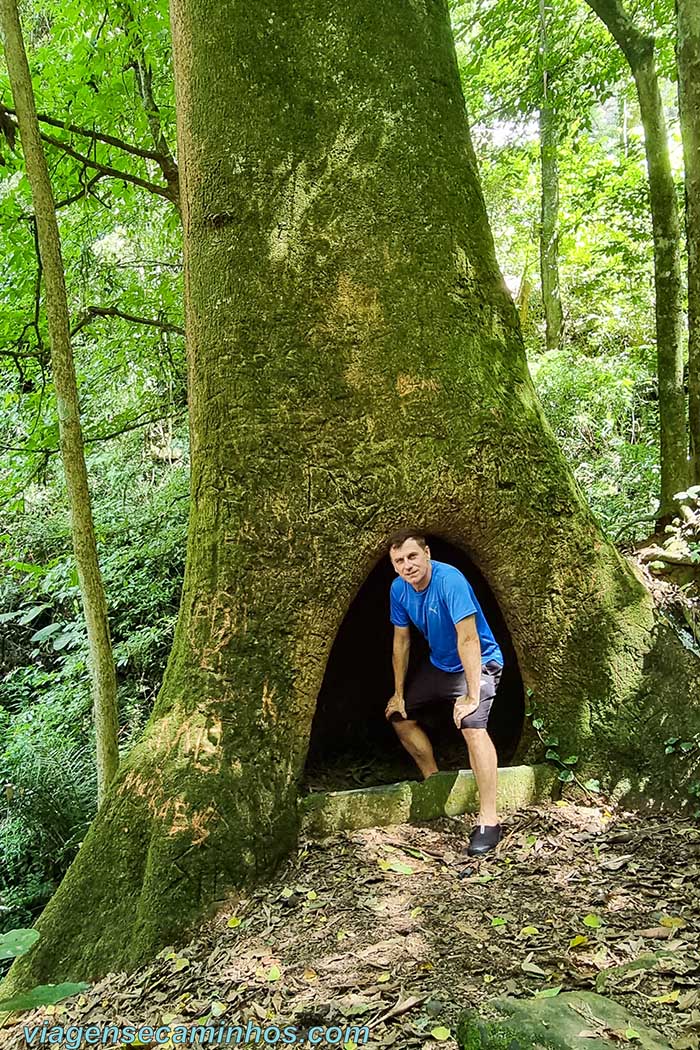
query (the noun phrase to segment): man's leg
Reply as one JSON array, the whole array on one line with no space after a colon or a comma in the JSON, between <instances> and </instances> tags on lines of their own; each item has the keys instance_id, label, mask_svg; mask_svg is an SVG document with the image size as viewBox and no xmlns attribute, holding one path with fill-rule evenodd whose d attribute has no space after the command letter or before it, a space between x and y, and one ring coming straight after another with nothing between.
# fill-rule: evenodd
<instances>
[{"instance_id":1,"label":"man's leg","mask_svg":"<svg viewBox=\"0 0 700 1050\"><path fill-rule=\"evenodd\" d=\"M496 751L486 729L478 728L467 728L462 730L468 749L471 768L474 774L479 792L480 807L478 821L479 826L494 826L499 823L496 806L497 784L497 756Z\"/></svg>"},{"instance_id":2,"label":"man's leg","mask_svg":"<svg viewBox=\"0 0 700 1050\"><path fill-rule=\"evenodd\" d=\"M391 723L404 747L415 761L424 779L438 771L431 743L427 735L420 725L415 721L394 716Z\"/></svg>"}]
</instances>

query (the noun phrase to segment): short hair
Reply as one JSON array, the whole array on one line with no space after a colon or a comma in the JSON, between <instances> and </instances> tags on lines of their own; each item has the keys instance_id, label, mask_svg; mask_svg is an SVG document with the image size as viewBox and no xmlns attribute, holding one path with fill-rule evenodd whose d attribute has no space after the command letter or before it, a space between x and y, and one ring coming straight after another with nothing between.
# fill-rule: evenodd
<instances>
[{"instance_id":1,"label":"short hair","mask_svg":"<svg viewBox=\"0 0 700 1050\"><path fill-rule=\"evenodd\" d=\"M413 539L421 548L426 549L428 545L425 537L418 528L406 527L398 530L389 536L387 543L388 550L390 551L395 548L401 547L407 540Z\"/></svg>"}]
</instances>

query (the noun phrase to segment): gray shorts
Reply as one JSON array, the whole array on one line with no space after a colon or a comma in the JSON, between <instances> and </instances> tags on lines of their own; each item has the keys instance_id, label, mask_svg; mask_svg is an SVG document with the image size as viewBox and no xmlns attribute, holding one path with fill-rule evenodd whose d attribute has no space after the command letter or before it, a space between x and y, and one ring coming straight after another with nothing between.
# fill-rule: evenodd
<instances>
[{"instance_id":1,"label":"gray shorts","mask_svg":"<svg viewBox=\"0 0 700 1050\"><path fill-rule=\"evenodd\" d=\"M405 695L405 706L407 719L419 721L430 721L432 715L440 705L447 704L453 705L458 698L466 696L467 688L464 672L447 672L435 667L427 658L416 670L408 683ZM502 666L494 661L490 661L481 667L480 702L478 708L470 715L462 719L461 728L486 729L491 708L502 675ZM392 721L402 716L394 715Z\"/></svg>"}]
</instances>

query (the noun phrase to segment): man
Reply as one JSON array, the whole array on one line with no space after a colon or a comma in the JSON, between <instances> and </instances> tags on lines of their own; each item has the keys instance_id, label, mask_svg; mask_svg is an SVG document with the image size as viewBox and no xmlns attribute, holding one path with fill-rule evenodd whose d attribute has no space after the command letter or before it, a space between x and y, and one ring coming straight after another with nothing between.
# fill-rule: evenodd
<instances>
[{"instance_id":1,"label":"man","mask_svg":"<svg viewBox=\"0 0 700 1050\"><path fill-rule=\"evenodd\" d=\"M424 779L438 771L429 737L419 723L420 716L442 703L453 705L453 720L465 739L479 792L480 808L477 827L472 831L467 852L471 855L483 854L494 848L502 836L496 808L497 754L487 731L488 717L503 667L503 657L470 585L461 572L451 565L432 560L425 538L416 530L404 529L391 536L388 542L391 562L398 575L390 588L390 618L394 628L393 650L394 692L385 711L403 745L417 764ZM410 621L427 639L430 649L429 659L419 668L404 691L410 646Z\"/></svg>"}]
</instances>

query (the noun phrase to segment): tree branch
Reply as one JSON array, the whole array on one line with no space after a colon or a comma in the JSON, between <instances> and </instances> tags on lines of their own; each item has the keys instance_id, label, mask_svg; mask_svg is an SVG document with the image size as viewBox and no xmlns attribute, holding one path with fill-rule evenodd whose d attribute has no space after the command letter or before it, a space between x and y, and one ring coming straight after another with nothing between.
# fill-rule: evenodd
<instances>
[{"instance_id":1,"label":"tree branch","mask_svg":"<svg viewBox=\"0 0 700 1050\"><path fill-rule=\"evenodd\" d=\"M633 22L620 0L586 0L589 6L606 26L627 59L633 72L639 64L641 60L653 54L655 43L653 36L648 36L642 33Z\"/></svg>"},{"instance_id":2,"label":"tree branch","mask_svg":"<svg viewBox=\"0 0 700 1050\"><path fill-rule=\"evenodd\" d=\"M95 140L115 147L125 152L141 158L151 160L160 164L163 158L156 151L141 148L116 137L58 119L45 114L38 114L37 118L40 123L65 131ZM16 116L16 111L11 108L5 108L4 112Z\"/></svg>"},{"instance_id":3,"label":"tree branch","mask_svg":"<svg viewBox=\"0 0 700 1050\"><path fill-rule=\"evenodd\" d=\"M175 204L170 187L163 187L125 171L101 164L80 153L64 142L46 133L41 133L42 140L60 149L68 155L79 161L86 167L99 172L103 175L136 185L168 200Z\"/></svg>"},{"instance_id":4,"label":"tree branch","mask_svg":"<svg viewBox=\"0 0 700 1050\"><path fill-rule=\"evenodd\" d=\"M78 192L57 202L55 206L57 210L68 206L88 196L91 192L94 186L104 177L103 173L99 172L85 183ZM93 194L94 197L99 200L98 196Z\"/></svg>"},{"instance_id":5,"label":"tree branch","mask_svg":"<svg viewBox=\"0 0 700 1050\"><path fill-rule=\"evenodd\" d=\"M107 307L89 306L82 314L80 318L71 330L71 336L75 335L97 318L104 317L117 317L135 324L154 327L164 331L184 336L185 330L181 327L171 323L158 320L145 318L123 311L116 307Z\"/></svg>"},{"instance_id":6,"label":"tree branch","mask_svg":"<svg viewBox=\"0 0 700 1050\"><path fill-rule=\"evenodd\" d=\"M159 108L155 100L152 85L152 69L146 58L145 48L130 5L127 1L122 5L125 21L131 27L134 50L133 66L138 90L149 126L158 158L158 162L171 194L173 201L179 209L179 177L178 168L162 129Z\"/></svg>"},{"instance_id":7,"label":"tree branch","mask_svg":"<svg viewBox=\"0 0 700 1050\"><path fill-rule=\"evenodd\" d=\"M116 430L106 433L101 433L84 436L84 444L88 445L110 440L143 427L161 422L165 418L171 418L176 420L183 419L185 412L180 412L175 415L165 416L160 414L146 418L139 418L128 423ZM28 448L21 446L14 446L0 441L0 449L26 455L33 455L42 454L47 456L57 454L60 450L59 445Z\"/></svg>"}]
</instances>

